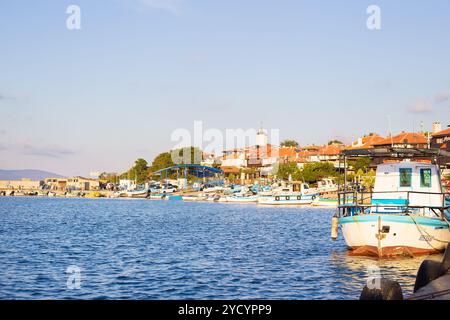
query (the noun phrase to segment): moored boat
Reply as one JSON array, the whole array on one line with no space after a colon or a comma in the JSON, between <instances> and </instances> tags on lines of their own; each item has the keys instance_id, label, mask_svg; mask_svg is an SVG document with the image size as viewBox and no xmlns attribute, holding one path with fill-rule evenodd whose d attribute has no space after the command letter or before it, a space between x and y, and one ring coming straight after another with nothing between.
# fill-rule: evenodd
<instances>
[{"instance_id":1,"label":"moored boat","mask_svg":"<svg viewBox=\"0 0 450 320\"><path fill-rule=\"evenodd\" d=\"M149 193L148 189L143 189L139 190L136 190L126 191L125 194L127 197L136 198L147 198L149 194Z\"/></svg>"},{"instance_id":2,"label":"moored boat","mask_svg":"<svg viewBox=\"0 0 450 320\"><path fill-rule=\"evenodd\" d=\"M318 184L316 189L318 193L322 194L329 193L336 193L338 190L338 186L332 178L323 178L322 180L318 181L317 185Z\"/></svg>"},{"instance_id":3,"label":"moored boat","mask_svg":"<svg viewBox=\"0 0 450 320\"><path fill-rule=\"evenodd\" d=\"M317 197L311 204L312 206L325 207L332 207L337 208L339 203L338 197L327 197L319 196L321 197ZM353 198L351 197L347 197L347 201L351 201Z\"/></svg>"},{"instance_id":4,"label":"moored boat","mask_svg":"<svg viewBox=\"0 0 450 320\"><path fill-rule=\"evenodd\" d=\"M347 157L364 155L373 157L396 158L395 162L389 161L378 165L376 173L374 190L369 193L350 191L344 186L344 191L339 192L339 204L336 215L333 219L332 237L337 238L337 225L340 225L345 240L353 255L368 255L380 257L403 255L411 256L419 254L429 254L443 251L450 240L449 206L445 201L445 195L442 191L439 167L432 162L422 160L426 158L434 158L444 151L425 149L401 149L388 148L371 150L345 150L343 154L345 163ZM353 194L353 198L350 202L346 198Z\"/></svg>"},{"instance_id":5,"label":"moored boat","mask_svg":"<svg viewBox=\"0 0 450 320\"><path fill-rule=\"evenodd\" d=\"M315 190L309 188L309 184L302 182L289 182L288 186L277 189L271 192L263 192L259 194L258 201L259 204L268 205L309 205L316 199L318 195Z\"/></svg>"},{"instance_id":6,"label":"moored boat","mask_svg":"<svg viewBox=\"0 0 450 320\"><path fill-rule=\"evenodd\" d=\"M234 194L236 195L228 196L226 198L226 202L235 203L254 203L258 202L258 196L256 195Z\"/></svg>"},{"instance_id":7,"label":"moored boat","mask_svg":"<svg viewBox=\"0 0 450 320\"><path fill-rule=\"evenodd\" d=\"M282 193L266 196L261 196L257 199L259 204L270 205L308 205L312 203L316 196L314 195L309 195L298 193Z\"/></svg>"},{"instance_id":8,"label":"moored boat","mask_svg":"<svg viewBox=\"0 0 450 320\"><path fill-rule=\"evenodd\" d=\"M318 197L311 203L312 206L327 207L337 207L338 205L338 197L334 198Z\"/></svg>"}]
</instances>

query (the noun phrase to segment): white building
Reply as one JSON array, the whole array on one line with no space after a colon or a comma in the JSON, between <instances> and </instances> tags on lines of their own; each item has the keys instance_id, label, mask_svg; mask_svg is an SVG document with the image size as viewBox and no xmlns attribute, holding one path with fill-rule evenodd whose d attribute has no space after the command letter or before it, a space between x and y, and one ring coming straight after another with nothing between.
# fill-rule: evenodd
<instances>
[{"instance_id":1,"label":"white building","mask_svg":"<svg viewBox=\"0 0 450 320\"><path fill-rule=\"evenodd\" d=\"M263 128L259 129L256 135L256 145L262 147L263 147L267 146L268 142L268 137L267 133Z\"/></svg>"}]
</instances>

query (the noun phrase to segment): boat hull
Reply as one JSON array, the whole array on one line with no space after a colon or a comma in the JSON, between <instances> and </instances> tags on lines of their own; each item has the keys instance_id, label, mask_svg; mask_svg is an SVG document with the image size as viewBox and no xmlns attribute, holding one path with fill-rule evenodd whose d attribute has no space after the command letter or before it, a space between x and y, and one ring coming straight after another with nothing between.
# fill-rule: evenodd
<instances>
[{"instance_id":1,"label":"boat hull","mask_svg":"<svg viewBox=\"0 0 450 320\"><path fill-rule=\"evenodd\" d=\"M345 217L339 219L343 235L348 247L352 250L351 255L362 255L382 257L386 257L402 255L407 255L411 256L415 255L435 253L444 251L447 244L450 240L450 230L447 222L437 218L388 214L376 214L374 215L364 215Z\"/></svg>"},{"instance_id":2,"label":"boat hull","mask_svg":"<svg viewBox=\"0 0 450 320\"><path fill-rule=\"evenodd\" d=\"M258 202L259 204L268 205L308 205L312 203L315 197L314 196L304 195L277 195L275 196L262 196L258 198Z\"/></svg>"},{"instance_id":3,"label":"boat hull","mask_svg":"<svg viewBox=\"0 0 450 320\"><path fill-rule=\"evenodd\" d=\"M313 206L328 207L337 207L338 205L338 201L333 199L333 200L318 199L318 200L313 201L312 204Z\"/></svg>"},{"instance_id":4,"label":"boat hull","mask_svg":"<svg viewBox=\"0 0 450 320\"><path fill-rule=\"evenodd\" d=\"M258 202L258 197L256 196L247 196L249 197L241 196L236 197L230 196L232 197L226 197L226 202L235 203L254 203Z\"/></svg>"},{"instance_id":5,"label":"boat hull","mask_svg":"<svg viewBox=\"0 0 450 320\"><path fill-rule=\"evenodd\" d=\"M144 198L148 197L149 193L149 191L147 190L136 190L132 191L127 191L124 193L126 197L133 198Z\"/></svg>"}]
</instances>

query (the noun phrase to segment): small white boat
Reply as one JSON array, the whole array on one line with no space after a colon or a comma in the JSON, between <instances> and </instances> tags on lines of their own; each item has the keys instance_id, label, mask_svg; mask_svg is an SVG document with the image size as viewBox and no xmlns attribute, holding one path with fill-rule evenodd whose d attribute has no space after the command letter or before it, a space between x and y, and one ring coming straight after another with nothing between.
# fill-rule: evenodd
<instances>
[{"instance_id":1,"label":"small white boat","mask_svg":"<svg viewBox=\"0 0 450 320\"><path fill-rule=\"evenodd\" d=\"M262 196L258 197L258 203L265 205L308 205L312 203L316 196L314 195L307 195L299 193L279 193L269 196Z\"/></svg>"},{"instance_id":2,"label":"small white boat","mask_svg":"<svg viewBox=\"0 0 450 320\"><path fill-rule=\"evenodd\" d=\"M311 204L312 206L325 207L332 207L337 208L339 204L339 201L337 196L335 197L324 197L320 196L322 197L317 197ZM347 202L349 202L353 200L353 197L347 197Z\"/></svg>"},{"instance_id":3,"label":"small white boat","mask_svg":"<svg viewBox=\"0 0 450 320\"><path fill-rule=\"evenodd\" d=\"M65 194L65 197L68 198L75 198L80 196L79 193L73 193L69 192Z\"/></svg>"},{"instance_id":4,"label":"small white boat","mask_svg":"<svg viewBox=\"0 0 450 320\"><path fill-rule=\"evenodd\" d=\"M336 208L338 205L338 198L327 198L317 197L311 204L312 206L327 207L332 207Z\"/></svg>"},{"instance_id":5,"label":"small white boat","mask_svg":"<svg viewBox=\"0 0 450 320\"><path fill-rule=\"evenodd\" d=\"M380 257L403 255L431 254L443 251L450 240L450 215L448 211L450 207L445 201L445 195L442 191L439 167L431 162L413 161L409 159L435 158L443 150L421 149L393 149L386 150L358 151L362 154L374 157L394 157L404 161L389 162L378 165L375 180L374 192L357 194L353 201L345 201L346 196L356 192L339 192L341 200L332 224L332 238L337 239L338 225L340 225L345 240L353 255L370 255ZM344 151L344 157L360 155L357 150L348 150L348 153Z\"/></svg>"},{"instance_id":6,"label":"small white boat","mask_svg":"<svg viewBox=\"0 0 450 320\"><path fill-rule=\"evenodd\" d=\"M317 182L318 185L316 189L317 192L321 194L330 193L334 193L338 191L338 186L332 178L325 178Z\"/></svg>"},{"instance_id":7,"label":"small white boat","mask_svg":"<svg viewBox=\"0 0 450 320\"><path fill-rule=\"evenodd\" d=\"M226 202L235 203L254 203L258 202L258 197L257 195L253 195L235 194L237 195L227 196L226 198Z\"/></svg>"},{"instance_id":8,"label":"small white boat","mask_svg":"<svg viewBox=\"0 0 450 320\"><path fill-rule=\"evenodd\" d=\"M119 198L125 193L119 192L121 191L117 191L109 195L109 198Z\"/></svg>"},{"instance_id":9,"label":"small white boat","mask_svg":"<svg viewBox=\"0 0 450 320\"><path fill-rule=\"evenodd\" d=\"M275 189L275 191L269 192L260 193L258 200L258 204L269 205L308 205L312 203L318 196L314 189L310 189L308 184L301 182L289 182L289 185L281 188Z\"/></svg>"},{"instance_id":10,"label":"small white boat","mask_svg":"<svg viewBox=\"0 0 450 320\"><path fill-rule=\"evenodd\" d=\"M151 194L147 197L150 199L155 200L160 200L164 199L166 195L164 194Z\"/></svg>"},{"instance_id":11,"label":"small white boat","mask_svg":"<svg viewBox=\"0 0 450 320\"><path fill-rule=\"evenodd\" d=\"M213 202L218 202L221 197L221 195L217 193L212 193L205 195L207 196L206 201Z\"/></svg>"},{"instance_id":12,"label":"small white boat","mask_svg":"<svg viewBox=\"0 0 450 320\"><path fill-rule=\"evenodd\" d=\"M148 189L144 189L140 190L134 190L126 191L125 194L127 197L134 198L144 198L148 197L149 193Z\"/></svg>"},{"instance_id":13,"label":"small white boat","mask_svg":"<svg viewBox=\"0 0 450 320\"><path fill-rule=\"evenodd\" d=\"M198 201L201 199L196 195L184 195L186 196L182 196L182 200L184 201L195 202L193 201Z\"/></svg>"}]
</instances>

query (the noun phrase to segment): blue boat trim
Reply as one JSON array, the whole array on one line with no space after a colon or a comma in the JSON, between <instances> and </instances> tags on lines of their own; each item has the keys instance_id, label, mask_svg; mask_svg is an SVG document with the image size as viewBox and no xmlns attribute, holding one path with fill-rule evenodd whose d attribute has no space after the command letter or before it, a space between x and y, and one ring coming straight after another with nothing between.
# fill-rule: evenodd
<instances>
[{"instance_id":1,"label":"blue boat trim","mask_svg":"<svg viewBox=\"0 0 450 320\"><path fill-rule=\"evenodd\" d=\"M406 199L372 199L372 205L392 205L407 206L408 204L408 200Z\"/></svg>"},{"instance_id":2,"label":"blue boat trim","mask_svg":"<svg viewBox=\"0 0 450 320\"><path fill-rule=\"evenodd\" d=\"M383 222L393 222L413 224L415 223L414 220L421 225L435 227L450 228L447 222L441 220L437 218L415 217L413 218L409 216L403 215L376 214L374 215L366 214L368 215L358 215L339 218L339 223L341 224L361 222L362 223L374 222L377 223L380 216Z\"/></svg>"}]
</instances>

